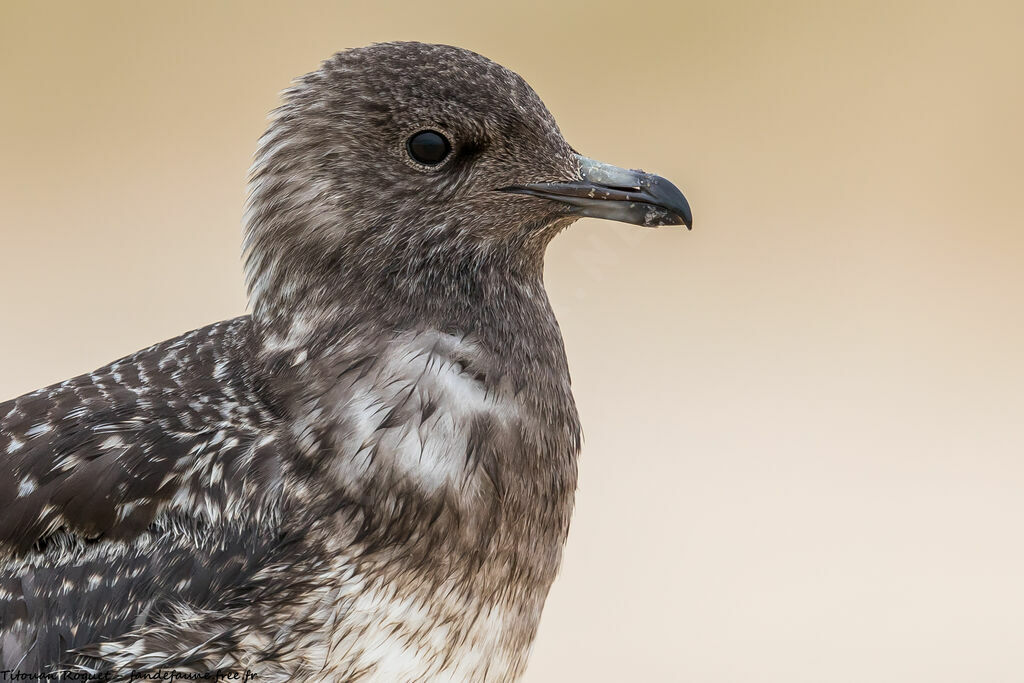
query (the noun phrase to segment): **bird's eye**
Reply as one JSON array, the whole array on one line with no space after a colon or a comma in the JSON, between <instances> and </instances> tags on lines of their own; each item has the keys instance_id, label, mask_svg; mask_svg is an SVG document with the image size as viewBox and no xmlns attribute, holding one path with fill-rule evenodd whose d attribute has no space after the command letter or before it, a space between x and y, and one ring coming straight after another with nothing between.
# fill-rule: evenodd
<instances>
[{"instance_id":1,"label":"bird's eye","mask_svg":"<svg viewBox=\"0 0 1024 683\"><path fill-rule=\"evenodd\" d=\"M432 130L425 130L412 135L407 143L407 151L413 160L426 165L436 165L445 159L450 152L451 148L449 141L441 134Z\"/></svg>"}]
</instances>

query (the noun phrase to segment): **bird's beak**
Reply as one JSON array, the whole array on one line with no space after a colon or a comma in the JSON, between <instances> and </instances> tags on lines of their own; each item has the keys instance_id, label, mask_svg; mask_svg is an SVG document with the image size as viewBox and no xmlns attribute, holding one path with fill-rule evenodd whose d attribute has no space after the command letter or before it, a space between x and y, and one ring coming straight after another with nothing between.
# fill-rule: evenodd
<instances>
[{"instance_id":1,"label":"bird's beak","mask_svg":"<svg viewBox=\"0 0 1024 683\"><path fill-rule=\"evenodd\" d=\"M692 230L692 216L689 204L679 189L665 178L636 170L629 170L579 156L581 178L578 182L536 183L504 187L503 191L535 196L559 202L567 206L573 215L610 219L650 227L681 224Z\"/></svg>"}]
</instances>

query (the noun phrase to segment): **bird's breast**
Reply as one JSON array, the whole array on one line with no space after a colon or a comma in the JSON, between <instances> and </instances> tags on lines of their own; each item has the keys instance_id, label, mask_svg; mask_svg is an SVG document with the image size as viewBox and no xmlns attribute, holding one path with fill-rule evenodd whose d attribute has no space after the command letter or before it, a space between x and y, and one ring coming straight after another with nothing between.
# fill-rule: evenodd
<instances>
[{"instance_id":1,"label":"bird's breast","mask_svg":"<svg viewBox=\"0 0 1024 683\"><path fill-rule=\"evenodd\" d=\"M383 482L429 497L449 496L456 504L498 494L496 477L500 459L514 459L524 446L516 437L530 418L509 383L494 375L494 364L484 350L471 339L431 331L404 335L358 358L344 357L333 361L336 367L316 374L333 378L322 394L304 404L304 413L292 424L293 435L305 452L330 452L329 470L341 488L364 492Z\"/></svg>"},{"instance_id":2,"label":"bird's breast","mask_svg":"<svg viewBox=\"0 0 1024 683\"><path fill-rule=\"evenodd\" d=\"M326 499L337 502L337 520L323 538L324 556L336 558L338 567L327 575L355 577L344 581L326 580L320 611L332 634L322 665L343 681L347 671L375 671L376 680L513 681L521 671L561 555L575 488L576 423L561 424L523 399L529 393L502 376L493 356L472 338L430 331L400 335L374 347L358 346L303 362L311 366L289 430L301 455L319 461L317 486Z\"/></svg>"}]
</instances>

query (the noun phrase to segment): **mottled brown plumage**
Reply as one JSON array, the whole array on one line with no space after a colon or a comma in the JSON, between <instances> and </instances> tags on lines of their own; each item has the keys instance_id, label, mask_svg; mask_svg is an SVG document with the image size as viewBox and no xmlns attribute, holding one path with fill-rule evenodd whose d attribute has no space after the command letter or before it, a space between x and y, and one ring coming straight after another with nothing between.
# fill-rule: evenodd
<instances>
[{"instance_id":1,"label":"mottled brown plumage","mask_svg":"<svg viewBox=\"0 0 1024 683\"><path fill-rule=\"evenodd\" d=\"M521 675L548 590L557 570L571 515L580 433L562 341L542 285L543 253L551 237L581 215L600 215L647 225L689 223L689 210L677 189L658 177L594 163L572 151L537 95L520 77L474 53L446 46L394 42L337 54L289 89L258 149L246 218L246 269L253 315L199 329L69 381L0 405L0 611L0 667L40 672L75 668L126 675L133 671L251 669L263 680L509 681ZM418 156L409 139L428 130L440 160Z\"/></svg>"}]
</instances>

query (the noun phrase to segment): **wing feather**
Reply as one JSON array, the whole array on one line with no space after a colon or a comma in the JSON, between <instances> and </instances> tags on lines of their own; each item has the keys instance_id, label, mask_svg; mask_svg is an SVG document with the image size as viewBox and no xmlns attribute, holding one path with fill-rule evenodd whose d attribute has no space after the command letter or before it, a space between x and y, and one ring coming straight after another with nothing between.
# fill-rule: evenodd
<instances>
[{"instance_id":1,"label":"wing feather","mask_svg":"<svg viewBox=\"0 0 1024 683\"><path fill-rule=\"evenodd\" d=\"M182 605L207 607L254 568L275 542L272 505L281 469L273 439L264 438L274 427L276 417L249 382L245 366L248 318L241 318L200 329L129 356L96 371L0 404L0 558L0 667L37 671L65 664L68 650L117 638Z\"/></svg>"}]
</instances>

